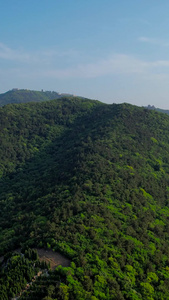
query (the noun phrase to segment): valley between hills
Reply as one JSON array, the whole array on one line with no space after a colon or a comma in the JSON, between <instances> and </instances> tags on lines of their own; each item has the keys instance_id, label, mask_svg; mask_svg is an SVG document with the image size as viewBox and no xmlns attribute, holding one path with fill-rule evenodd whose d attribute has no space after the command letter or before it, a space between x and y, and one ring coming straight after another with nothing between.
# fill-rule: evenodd
<instances>
[{"instance_id":1,"label":"valley between hills","mask_svg":"<svg viewBox=\"0 0 169 300\"><path fill-rule=\"evenodd\" d=\"M169 299L169 116L154 109L149 109L128 104L107 104L97 101L68 95L36 102L35 99L26 103L3 103L0 111L0 254L3 258L0 264L0 299L7 300L16 297L40 270L48 269L48 276L39 276L25 292L21 294L19 299L68 300L127 300L164 300ZM59 254L64 256L70 264L51 267L35 249ZM21 254L15 251L21 248Z\"/></svg>"}]
</instances>

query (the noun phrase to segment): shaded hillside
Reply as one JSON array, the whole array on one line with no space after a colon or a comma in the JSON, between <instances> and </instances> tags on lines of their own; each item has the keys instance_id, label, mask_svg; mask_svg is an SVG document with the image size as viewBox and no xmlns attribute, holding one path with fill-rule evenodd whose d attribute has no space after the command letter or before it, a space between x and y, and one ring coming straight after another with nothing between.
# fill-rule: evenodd
<instances>
[{"instance_id":1,"label":"shaded hillside","mask_svg":"<svg viewBox=\"0 0 169 300\"><path fill-rule=\"evenodd\" d=\"M169 201L169 117L156 112L126 104L116 105L107 105L99 102L76 98L61 100L56 100L48 102L5 106L0 110L1 130L1 172L0 225L1 229L0 244L1 255L18 247L44 247L51 248L62 253L71 259L71 266L67 268L58 267L50 276L35 283L31 290L22 295L21 299L84 299L88 300L107 299L169 299Z\"/></svg>"},{"instance_id":2,"label":"shaded hillside","mask_svg":"<svg viewBox=\"0 0 169 300\"><path fill-rule=\"evenodd\" d=\"M22 89L14 89L2 94L0 94L0 106L7 105L5 104L18 103L37 102L39 102L56 99L63 97L64 97L64 94L60 94L56 92L46 91L37 91Z\"/></svg>"}]
</instances>

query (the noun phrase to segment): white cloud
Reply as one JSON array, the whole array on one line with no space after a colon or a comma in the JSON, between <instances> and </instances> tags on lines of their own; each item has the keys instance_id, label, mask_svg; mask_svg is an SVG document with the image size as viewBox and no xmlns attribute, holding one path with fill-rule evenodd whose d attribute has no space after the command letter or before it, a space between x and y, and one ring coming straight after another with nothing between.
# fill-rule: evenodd
<instances>
[{"instance_id":1,"label":"white cloud","mask_svg":"<svg viewBox=\"0 0 169 300\"><path fill-rule=\"evenodd\" d=\"M29 53L19 49L15 50L8 47L2 43L0 43L0 59L17 62L17 71L15 66L7 65L3 67L3 72L7 72L11 73L16 72L17 75L22 74L22 77L63 79L84 78L96 78L108 75L114 75L121 74L128 76L133 74L139 76L150 76L155 74L169 76L169 60L162 60L150 61L142 60L131 55L121 54L113 54L107 57L98 59L94 58L92 63L82 63L80 54L78 57L78 52L73 50L61 51L54 49L45 50L34 53ZM147 42L152 41L156 41L146 37L142 37L138 40ZM89 61L85 53L82 61ZM66 62L65 57L71 58L68 64Z\"/></svg>"},{"instance_id":2,"label":"white cloud","mask_svg":"<svg viewBox=\"0 0 169 300\"><path fill-rule=\"evenodd\" d=\"M150 62L150 66L155 67L169 67L169 60L157 60L159 61L155 61L151 63Z\"/></svg>"},{"instance_id":3,"label":"white cloud","mask_svg":"<svg viewBox=\"0 0 169 300\"><path fill-rule=\"evenodd\" d=\"M142 42L146 42L150 43L155 42L155 40L151 38L145 37L141 36L143 37L139 37L138 40Z\"/></svg>"},{"instance_id":4,"label":"white cloud","mask_svg":"<svg viewBox=\"0 0 169 300\"><path fill-rule=\"evenodd\" d=\"M39 51L31 52L29 53L21 49L13 49L2 43L0 43L0 59L18 62L29 63L50 63L52 60L59 59L66 57L72 57L76 58L78 54L78 52L72 49L68 49L67 51L61 51L54 49L50 49Z\"/></svg>"},{"instance_id":5,"label":"white cloud","mask_svg":"<svg viewBox=\"0 0 169 300\"><path fill-rule=\"evenodd\" d=\"M119 74L127 76L135 75L136 76L147 78L158 76L158 78L165 76L169 76L169 60L145 61L128 55L122 54L115 54L105 59L101 59L94 63L82 64L78 64L72 67L66 68L55 68L42 70L42 71L35 75L50 78L62 79L85 78L96 78L108 75L117 75Z\"/></svg>"},{"instance_id":6,"label":"white cloud","mask_svg":"<svg viewBox=\"0 0 169 300\"><path fill-rule=\"evenodd\" d=\"M46 50L41 52L41 55L45 57L67 57L65 56L72 57L76 57L79 53L78 51L71 49L70 49L66 51L61 51L53 49L48 49Z\"/></svg>"},{"instance_id":7,"label":"white cloud","mask_svg":"<svg viewBox=\"0 0 169 300\"><path fill-rule=\"evenodd\" d=\"M98 60L97 62L93 63L83 64L79 64L71 68L59 69L46 70L44 74L44 76L48 76L59 78L73 78L77 77L84 78L91 78L98 77L111 74L121 74L142 73L144 72L146 67L147 67L147 63L143 61L136 59L131 56L126 55L122 54L115 54L105 59Z\"/></svg>"},{"instance_id":8,"label":"white cloud","mask_svg":"<svg viewBox=\"0 0 169 300\"><path fill-rule=\"evenodd\" d=\"M141 37L140 38L139 36L138 41L151 44L156 45L167 47L169 46L169 41L156 38L152 38L143 36Z\"/></svg>"},{"instance_id":9,"label":"white cloud","mask_svg":"<svg viewBox=\"0 0 169 300\"><path fill-rule=\"evenodd\" d=\"M169 75L169 61L167 60L147 61L141 60L132 56L127 55L123 54L115 54L105 59L101 59L93 63L81 64L74 64L73 66L65 68L61 68L46 66L42 64L38 67L35 66L30 68L25 71L20 69L22 76L26 77L43 78L67 79L80 78L96 78L108 75L115 75L119 74L127 76L133 75L138 76L149 76L157 74L158 76L163 75ZM19 66L16 72L19 73Z\"/></svg>"},{"instance_id":10,"label":"white cloud","mask_svg":"<svg viewBox=\"0 0 169 300\"><path fill-rule=\"evenodd\" d=\"M30 54L28 54L20 50L14 50L5 45L6 44L0 43L0 58L3 59L10 60L21 61L25 61L25 62L30 60Z\"/></svg>"}]
</instances>

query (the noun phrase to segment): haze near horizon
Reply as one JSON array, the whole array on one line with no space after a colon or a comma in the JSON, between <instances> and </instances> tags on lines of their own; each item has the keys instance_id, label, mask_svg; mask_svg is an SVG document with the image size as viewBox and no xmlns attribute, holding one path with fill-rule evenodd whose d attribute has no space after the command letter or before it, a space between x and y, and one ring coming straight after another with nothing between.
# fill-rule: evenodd
<instances>
[{"instance_id":1,"label":"haze near horizon","mask_svg":"<svg viewBox=\"0 0 169 300\"><path fill-rule=\"evenodd\" d=\"M140 106L151 104L161 108L169 108L168 100L169 96L169 42L168 31L169 23L168 19L169 1L136 1L132 0L115 2L110 0L72 1L31 1L27 2L19 0L15 2L0 0L2 16L0 30L0 94L14 88L37 90L41 89L73 94L99 100L108 103L117 103L126 102Z\"/></svg>"}]
</instances>

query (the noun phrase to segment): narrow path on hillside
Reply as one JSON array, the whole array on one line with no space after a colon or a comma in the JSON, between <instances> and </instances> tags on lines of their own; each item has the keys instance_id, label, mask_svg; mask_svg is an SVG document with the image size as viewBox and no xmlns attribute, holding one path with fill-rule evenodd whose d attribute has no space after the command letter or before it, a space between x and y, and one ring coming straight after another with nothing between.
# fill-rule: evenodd
<instances>
[{"instance_id":1,"label":"narrow path on hillside","mask_svg":"<svg viewBox=\"0 0 169 300\"><path fill-rule=\"evenodd\" d=\"M49 250L34 248L34 250L37 250L40 262L44 261L48 264L50 264L50 267L52 271L59 265L63 265L61 266L66 267L70 266L71 261L63 255L57 252L51 251L53 250ZM46 269L44 272L40 271L36 276L35 275L31 282L27 283L26 287L21 291L19 295L11 299L14 300L18 300L24 292L28 289L29 289L32 284L37 278L37 277L46 275L48 272ZM16 252L20 252L20 249L17 249Z\"/></svg>"}]
</instances>

